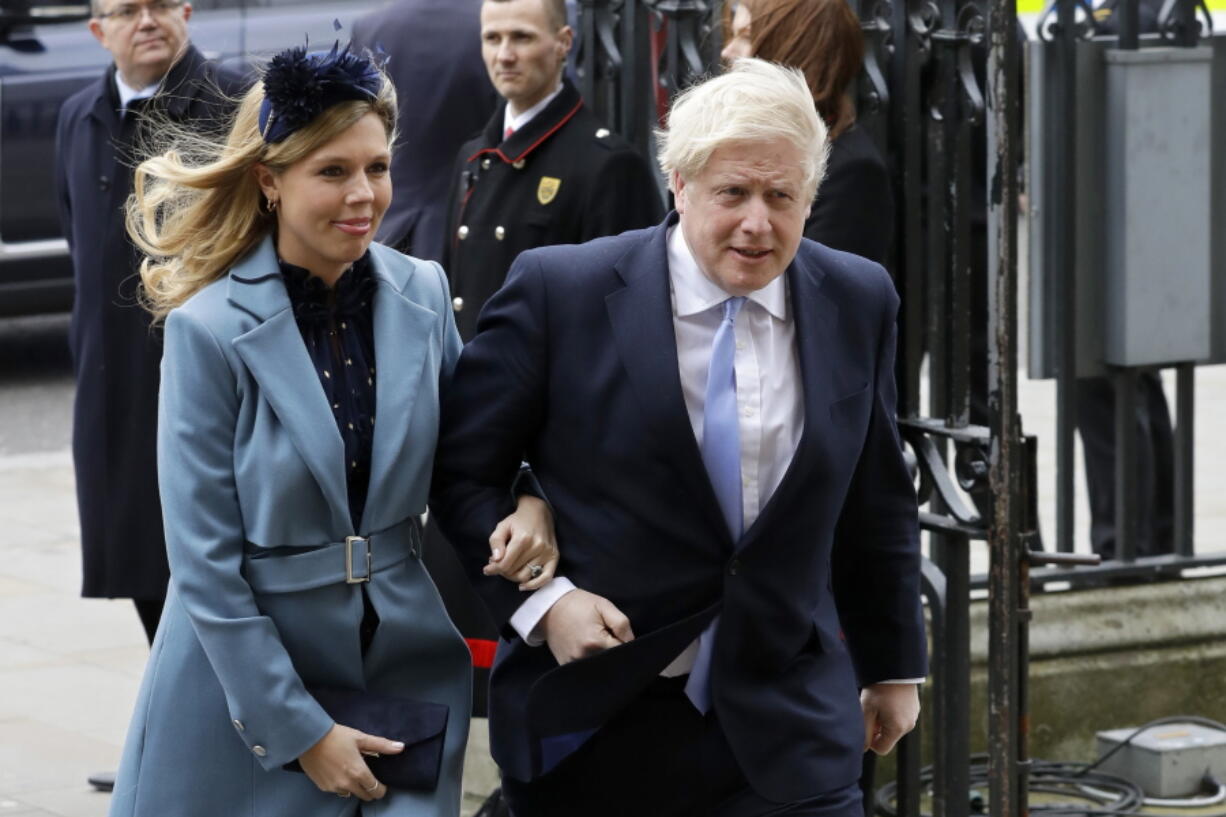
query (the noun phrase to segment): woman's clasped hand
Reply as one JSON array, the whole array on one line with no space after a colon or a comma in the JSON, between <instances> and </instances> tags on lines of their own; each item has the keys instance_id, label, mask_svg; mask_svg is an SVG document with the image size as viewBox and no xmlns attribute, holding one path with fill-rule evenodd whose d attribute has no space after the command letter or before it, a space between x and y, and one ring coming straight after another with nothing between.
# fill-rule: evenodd
<instances>
[{"instance_id":1,"label":"woman's clasped hand","mask_svg":"<svg viewBox=\"0 0 1226 817\"><path fill-rule=\"evenodd\" d=\"M336 794L341 797L355 796L364 801L381 799L387 792L387 787L375 778L363 756L377 754L396 754L404 750L404 743L366 734L341 724L334 724L327 734L299 758L303 771L320 790Z\"/></svg>"},{"instance_id":2,"label":"woman's clasped hand","mask_svg":"<svg viewBox=\"0 0 1226 817\"><path fill-rule=\"evenodd\" d=\"M490 537L491 556L483 571L486 576L497 575L518 583L521 591L530 592L541 588L554 577L559 556L554 533L552 515L547 504L537 497L526 495L520 497L517 510L498 524Z\"/></svg>"},{"instance_id":3,"label":"woman's clasped hand","mask_svg":"<svg viewBox=\"0 0 1226 817\"><path fill-rule=\"evenodd\" d=\"M519 496L517 509L498 524L490 537L491 554L489 563L484 569L485 575L498 576L519 583L520 590L529 591L538 589L554 576L559 556L551 513L547 503L533 495ZM399 753L405 748L403 743L363 732L335 723L326 735L299 758L300 765L311 780L321 791L334 793L341 797L355 796L364 801L376 800L386 796L387 787L377 779L364 760L364 756Z\"/></svg>"}]
</instances>

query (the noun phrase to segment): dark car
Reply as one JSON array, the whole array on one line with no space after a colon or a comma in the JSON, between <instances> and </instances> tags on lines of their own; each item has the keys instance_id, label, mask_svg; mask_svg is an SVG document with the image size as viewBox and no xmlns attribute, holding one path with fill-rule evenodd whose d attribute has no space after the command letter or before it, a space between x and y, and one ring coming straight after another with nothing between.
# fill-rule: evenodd
<instances>
[{"instance_id":1,"label":"dark car","mask_svg":"<svg viewBox=\"0 0 1226 817\"><path fill-rule=\"evenodd\" d=\"M89 3L67 3L63 0L0 0L0 317L70 309L73 277L67 249L59 224L54 191L54 137L59 107L71 94L100 75L110 63L110 56L87 30ZM305 42L327 48L337 38L345 40L353 18L380 4L374 0L330 0L323 2L296 0L195 0L189 29L192 42L208 57L236 64L250 64L288 46Z\"/></svg>"}]
</instances>

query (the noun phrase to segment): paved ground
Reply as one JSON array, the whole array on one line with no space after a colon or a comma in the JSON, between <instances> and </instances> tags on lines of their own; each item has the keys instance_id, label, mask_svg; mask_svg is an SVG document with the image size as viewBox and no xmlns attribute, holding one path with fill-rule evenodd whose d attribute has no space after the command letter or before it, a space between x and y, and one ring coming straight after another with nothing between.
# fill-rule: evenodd
<instances>
[{"instance_id":1,"label":"paved ground","mask_svg":"<svg viewBox=\"0 0 1226 817\"><path fill-rule=\"evenodd\" d=\"M86 774L115 766L146 654L143 635L130 603L79 599L78 529L66 425L71 391L62 354L5 334L0 325L0 532L0 668L0 816L100 817L106 813L108 797L88 790ZM1226 503L1218 483L1226 447L1226 433L1214 423L1226 401L1226 368L1203 369L1198 381L1197 540L1200 551L1226 550ZM1053 458L1054 388L1051 383L1022 381L1022 412L1026 429L1042 439L1040 480L1045 530L1054 530ZM1084 538L1086 516L1082 499L1077 519ZM986 567L986 557L978 550L974 560L980 569Z\"/></svg>"}]
</instances>

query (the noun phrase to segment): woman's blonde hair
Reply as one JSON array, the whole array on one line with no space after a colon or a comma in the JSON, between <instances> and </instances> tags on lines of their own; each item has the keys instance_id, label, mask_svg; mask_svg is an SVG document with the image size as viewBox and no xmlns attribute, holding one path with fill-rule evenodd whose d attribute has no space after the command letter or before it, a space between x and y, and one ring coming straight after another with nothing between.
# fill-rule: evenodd
<instances>
[{"instance_id":1,"label":"woman's blonde hair","mask_svg":"<svg viewBox=\"0 0 1226 817\"><path fill-rule=\"evenodd\" d=\"M262 83L257 82L240 100L227 136L222 141L168 122L153 123L160 141L173 146L140 164L135 171L134 190L126 205L126 224L133 242L145 256L141 263L142 300L157 322L205 286L221 277L274 227L275 215L267 206L253 169L261 163L277 174L306 157L372 112L379 116L388 133L389 147L396 139L396 97L393 85L385 74L378 96L368 101L345 101L327 108L315 119L277 144L266 143L259 129L259 111L265 96Z\"/></svg>"}]
</instances>

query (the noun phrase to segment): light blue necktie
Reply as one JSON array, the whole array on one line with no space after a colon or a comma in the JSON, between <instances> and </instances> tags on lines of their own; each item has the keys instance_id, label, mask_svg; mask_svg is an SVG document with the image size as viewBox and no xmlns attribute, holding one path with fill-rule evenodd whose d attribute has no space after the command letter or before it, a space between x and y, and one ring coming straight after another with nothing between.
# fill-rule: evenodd
<instances>
[{"instance_id":1,"label":"light blue necktie","mask_svg":"<svg viewBox=\"0 0 1226 817\"><path fill-rule=\"evenodd\" d=\"M723 319L713 339L704 406L702 455L710 480L734 543L740 539L743 529L740 440L735 371L735 319L745 302L746 297L731 297L723 303ZM687 696L700 712L706 713L710 707L710 670L713 646L719 621L718 615L701 634L695 661L685 688Z\"/></svg>"}]
</instances>

